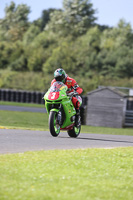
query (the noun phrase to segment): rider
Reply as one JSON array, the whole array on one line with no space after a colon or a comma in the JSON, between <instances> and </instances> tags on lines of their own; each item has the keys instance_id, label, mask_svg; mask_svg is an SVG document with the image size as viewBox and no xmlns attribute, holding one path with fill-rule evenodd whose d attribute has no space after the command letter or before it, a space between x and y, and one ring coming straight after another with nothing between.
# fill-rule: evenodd
<instances>
[{"instance_id":1,"label":"rider","mask_svg":"<svg viewBox=\"0 0 133 200\"><path fill-rule=\"evenodd\" d=\"M82 103L82 99L79 95L83 92L83 89L79 87L79 86L76 81L72 78L70 78L62 68L58 68L60 69L56 69L54 73L54 79L52 80L51 85L55 82L58 81L60 81L64 83L68 87L67 94L70 94L68 95L72 94L72 102L76 110L76 124L78 127L79 123L78 125L80 114L80 112L79 107L80 107Z\"/></svg>"}]
</instances>

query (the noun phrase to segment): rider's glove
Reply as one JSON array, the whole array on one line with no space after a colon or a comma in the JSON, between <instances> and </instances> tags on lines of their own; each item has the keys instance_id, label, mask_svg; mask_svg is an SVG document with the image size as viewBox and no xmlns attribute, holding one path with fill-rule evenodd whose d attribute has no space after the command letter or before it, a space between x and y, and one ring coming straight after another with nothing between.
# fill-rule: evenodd
<instances>
[{"instance_id":1,"label":"rider's glove","mask_svg":"<svg viewBox=\"0 0 133 200\"><path fill-rule=\"evenodd\" d=\"M71 96L77 96L79 94L75 91L71 92L66 95L73 97Z\"/></svg>"}]
</instances>

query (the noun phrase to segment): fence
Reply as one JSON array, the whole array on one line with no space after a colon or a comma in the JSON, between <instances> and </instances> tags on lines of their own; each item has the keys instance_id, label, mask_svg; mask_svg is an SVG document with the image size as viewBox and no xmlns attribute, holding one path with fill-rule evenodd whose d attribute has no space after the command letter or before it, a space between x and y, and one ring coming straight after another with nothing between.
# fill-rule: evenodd
<instances>
[{"instance_id":1,"label":"fence","mask_svg":"<svg viewBox=\"0 0 133 200\"><path fill-rule=\"evenodd\" d=\"M31 91L33 92L29 91L15 90L1 89L0 92L0 101L9 101L14 102L29 103L43 104L44 103L44 99L43 101L42 98L44 95L45 94L41 92Z\"/></svg>"}]
</instances>

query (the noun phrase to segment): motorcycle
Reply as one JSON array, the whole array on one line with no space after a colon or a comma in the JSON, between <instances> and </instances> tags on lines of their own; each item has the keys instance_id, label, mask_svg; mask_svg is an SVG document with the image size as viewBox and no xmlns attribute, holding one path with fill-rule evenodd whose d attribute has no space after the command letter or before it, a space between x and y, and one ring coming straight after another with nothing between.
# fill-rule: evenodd
<instances>
[{"instance_id":1,"label":"motorcycle","mask_svg":"<svg viewBox=\"0 0 133 200\"><path fill-rule=\"evenodd\" d=\"M73 91L70 95L69 92L67 95L67 91L68 87L63 83L59 81L57 81L53 83L53 84L43 97L45 101L45 105L47 112L49 115L49 129L52 136L57 137L59 134L61 129L62 130L66 130L69 136L75 138L80 134L81 126L81 119L79 116L78 121L78 127L76 124L76 110L71 100L73 95L74 95L74 93Z\"/></svg>"}]
</instances>

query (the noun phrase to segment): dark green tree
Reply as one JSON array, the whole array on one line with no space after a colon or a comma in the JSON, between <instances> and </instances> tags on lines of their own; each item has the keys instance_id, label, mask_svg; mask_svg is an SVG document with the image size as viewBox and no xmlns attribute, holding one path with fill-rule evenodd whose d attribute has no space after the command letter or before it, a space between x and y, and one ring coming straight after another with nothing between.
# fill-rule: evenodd
<instances>
[{"instance_id":1,"label":"dark green tree","mask_svg":"<svg viewBox=\"0 0 133 200\"><path fill-rule=\"evenodd\" d=\"M46 30L51 30L55 32L65 36L68 35L78 36L83 34L91 27L95 24L96 17L94 16L96 12L93 8L92 2L91 4L89 0L64 0L63 3L63 10L61 11L56 11L51 14L51 18L50 21L46 27Z\"/></svg>"},{"instance_id":2,"label":"dark green tree","mask_svg":"<svg viewBox=\"0 0 133 200\"><path fill-rule=\"evenodd\" d=\"M27 5L23 4L16 6L14 2L12 1L9 6L6 6L5 11L5 16L0 22L0 34L4 35L3 36L3 39L13 41L22 40L22 38L27 29L28 29L29 25L28 18L28 14L30 13L30 9Z\"/></svg>"},{"instance_id":3,"label":"dark green tree","mask_svg":"<svg viewBox=\"0 0 133 200\"><path fill-rule=\"evenodd\" d=\"M24 45L29 45L37 36L40 32L40 28L33 23L33 25L32 23L26 32L23 37L23 41Z\"/></svg>"},{"instance_id":4,"label":"dark green tree","mask_svg":"<svg viewBox=\"0 0 133 200\"><path fill-rule=\"evenodd\" d=\"M51 9L45 10L42 11L41 22L41 31L43 31L45 27L50 20L50 14L58 9L54 9L50 8Z\"/></svg>"}]
</instances>

